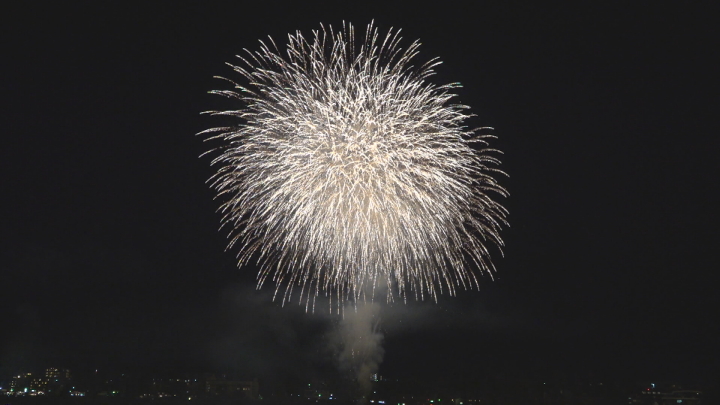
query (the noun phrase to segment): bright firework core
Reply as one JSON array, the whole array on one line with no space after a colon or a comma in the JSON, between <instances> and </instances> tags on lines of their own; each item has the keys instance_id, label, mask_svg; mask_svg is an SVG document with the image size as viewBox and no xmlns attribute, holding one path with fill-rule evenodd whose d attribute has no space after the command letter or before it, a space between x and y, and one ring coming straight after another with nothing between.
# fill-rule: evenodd
<instances>
[{"instance_id":1,"label":"bright firework core","mask_svg":"<svg viewBox=\"0 0 720 405\"><path fill-rule=\"evenodd\" d=\"M298 287L300 302L310 303L321 292L340 304L347 300L372 299L377 290L387 291L387 298L413 296L417 299L479 285L473 267L488 273L494 271L487 248L488 243L503 246L499 233L508 212L489 195L507 196L506 190L495 181L499 160L491 155L497 151L486 148L489 137L464 126L466 106L448 103L459 84L436 86L426 81L440 62L436 58L416 69L409 63L418 53L418 41L403 49L399 32L391 30L382 37L371 23L358 46L353 25L344 25L340 32L324 26L307 41L300 32L290 36L284 52L271 40L256 52L246 51L239 66L229 65L244 78L244 84L233 83L238 91L212 91L241 102L239 110L208 112L240 118L240 125L213 129L201 132L224 142L212 164L219 167L211 182L222 200L223 224L232 227L230 247L240 244L239 263L241 267L255 257L261 265L258 287L271 277L286 302Z\"/></svg>"}]
</instances>

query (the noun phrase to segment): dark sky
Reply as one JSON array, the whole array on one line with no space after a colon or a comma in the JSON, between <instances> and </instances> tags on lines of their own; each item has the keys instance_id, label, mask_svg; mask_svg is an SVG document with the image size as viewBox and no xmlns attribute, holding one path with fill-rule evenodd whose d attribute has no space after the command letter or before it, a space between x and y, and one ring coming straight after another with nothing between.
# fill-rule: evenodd
<instances>
[{"instance_id":1,"label":"dark sky","mask_svg":"<svg viewBox=\"0 0 720 405\"><path fill-rule=\"evenodd\" d=\"M233 74L224 63L269 34L282 42L286 33L349 21L363 28L372 18L381 29L402 28L406 40L422 39L421 61L438 56L444 61L433 81L463 83L459 99L477 114L471 125L495 127L511 197L505 201L512 227L502 232L507 244L504 259L495 251L496 280L483 279L481 289L431 303L395 305L383 315L386 355L380 373L406 378L481 377L501 370L532 375L707 381L720 378L717 273L718 226L717 203L719 89L717 84L718 6L626 6L611 1L541 7L520 4L459 6L441 2L429 9L411 2L358 2L354 5L239 1L197 6L129 4L74 6L34 3L4 14L0 25L1 51L2 216L0 262L0 374L60 364L72 368L226 370L262 377L323 375L332 363L326 340L335 320L325 314L307 314L295 304L284 308L270 301L269 290L254 291L255 270L235 268L234 252L224 252L226 234L218 232L217 203L205 182L212 172L209 158L197 158L209 147L193 134L219 123L200 111L238 107L206 91L229 87L212 76Z\"/></svg>"}]
</instances>

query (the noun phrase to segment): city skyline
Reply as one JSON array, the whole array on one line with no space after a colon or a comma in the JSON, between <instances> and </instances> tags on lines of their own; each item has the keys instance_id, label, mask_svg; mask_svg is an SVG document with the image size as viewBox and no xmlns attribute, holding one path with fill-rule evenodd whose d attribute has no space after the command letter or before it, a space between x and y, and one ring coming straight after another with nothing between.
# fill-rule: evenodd
<instances>
[{"instance_id":1,"label":"city skyline","mask_svg":"<svg viewBox=\"0 0 720 405\"><path fill-rule=\"evenodd\" d=\"M358 391L356 382L339 380L329 381L311 379L292 385L264 387L258 379L244 380L235 375L219 373L204 373L172 372L144 374L109 373L98 370L84 370L74 373L67 369L49 367L38 373L25 372L12 376L9 386L0 379L0 396L10 401L21 399L31 401L53 400L68 403L80 403L84 400L118 403L135 403L161 400L165 403L239 403L304 404L311 403L340 404L363 403L376 404L421 405L442 404L443 399L455 405L522 403L529 404L608 403L646 404L655 402L664 404L677 403L700 404L704 397L702 389L696 386L684 386L671 382L634 382L585 380L563 381L550 378L536 381L511 377L501 377L469 384L460 382L452 385L426 384L384 377L378 374L371 375L370 390L364 394Z\"/></svg>"}]
</instances>

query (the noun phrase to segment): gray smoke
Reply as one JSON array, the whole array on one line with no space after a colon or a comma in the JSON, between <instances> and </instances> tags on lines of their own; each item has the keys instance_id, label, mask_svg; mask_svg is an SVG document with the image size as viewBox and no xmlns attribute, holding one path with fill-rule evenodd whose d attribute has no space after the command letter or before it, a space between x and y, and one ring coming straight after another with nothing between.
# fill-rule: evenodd
<instances>
[{"instance_id":1,"label":"gray smoke","mask_svg":"<svg viewBox=\"0 0 720 405\"><path fill-rule=\"evenodd\" d=\"M379 319L380 304L372 302L365 302L347 306L344 310L344 314L340 322L336 337L336 343L339 349L338 354L339 367L343 371L350 373L351 377L356 379L361 395L366 398L370 394L372 387L372 375L377 372L384 355L384 351L382 347L383 335L379 330Z\"/></svg>"}]
</instances>

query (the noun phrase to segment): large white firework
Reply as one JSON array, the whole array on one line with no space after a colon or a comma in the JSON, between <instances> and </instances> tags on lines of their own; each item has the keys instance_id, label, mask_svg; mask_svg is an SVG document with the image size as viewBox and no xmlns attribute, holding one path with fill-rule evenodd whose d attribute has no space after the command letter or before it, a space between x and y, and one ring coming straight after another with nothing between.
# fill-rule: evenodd
<instances>
[{"instance_id":1,"label":"large white firework","mask_svg":"<svg viewBox=\"0 0 720 405\"><path fill-rule=\"evenodd\" d=\"M207 112L241 119L236 126L215 128L200 132L223 142L212 164L220 167L211 180L221 200L222 223L231 227L229 248L239 242L239 267L256 258L259 264L258 288L270 277L285 301L299 288L299 301L311 302L321 292L340 302L369 298L379 289L386 289L388 301L395 297L422 299L446 291L453 295L457 289L478 287L477 274L494 271L487 244L503 245L499 232L508 212L490 195L506 196L506 191L493 176L499 173L495 150L486 148L489 136L464 126L466 106L448 103L459 83L437 86L426 81L440 62L436 58L415 69L410 63L418 53L419 41L402 48L398 29L381 36L371 22L359 44L352 25L344 24L342 30L321 26L308 41L298 30L282 52L271 38L255 52L246 50L240 65L229 65L245 79L232 91L220 90L211 92L241 101L239 110Z\"/></svg>"}]
</instances>

